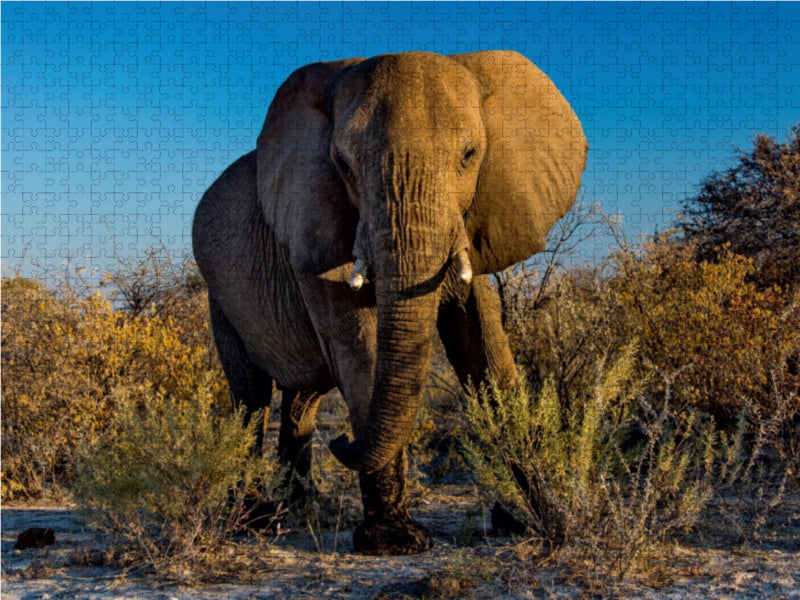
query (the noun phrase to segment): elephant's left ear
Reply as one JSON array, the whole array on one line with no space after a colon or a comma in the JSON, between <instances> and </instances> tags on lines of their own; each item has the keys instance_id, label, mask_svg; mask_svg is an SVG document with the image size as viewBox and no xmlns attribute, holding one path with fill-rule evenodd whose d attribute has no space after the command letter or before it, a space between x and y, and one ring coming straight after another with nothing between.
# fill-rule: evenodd
<instances>
[{"instance_id":1,"label":"elephant's left ear","mask_svg":"<svg viewBox=\"0 0 800 600\"><path fill-rule=\"evenodd\" d=\"M483 273L499 271L544 249L546 236L552 225L566 213L575 200L586 161L588 147L579 120L566 100L547 76L523 56L511 51L490 51L451 56L451 58L471 71L483 88L482 115L487 137L487 152L481 167L474 203L468 214L466 229L472 245L470 255L474 268Z\"/></svg>"},{"instance_id":2,"label":"elephant's left ear","mask_svg":"<svg viewBox=\"0 0 800 600\"><path fill-rule=\"evenodd\" d=\"M286 249L293 268L316 275L324 275L351 261L357 218L355 210L347 199L344 187L330 158L330 144L333 125L327 110L327 96L336 79L347 69L363 59L351 59L339 61L310 64L292 73L276 92L257 142L257 163L258 197L266 222L281 245Z\"/></svg>"}]
</instances>

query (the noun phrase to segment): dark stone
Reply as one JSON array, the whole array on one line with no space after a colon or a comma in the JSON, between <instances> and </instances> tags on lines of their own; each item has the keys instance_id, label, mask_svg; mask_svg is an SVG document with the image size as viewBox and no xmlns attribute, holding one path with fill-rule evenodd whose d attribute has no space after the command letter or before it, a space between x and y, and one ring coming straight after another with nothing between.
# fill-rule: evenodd
<instances>
[{"instance_id":1,"label":"dark stone","mask_svg":"<svg viewBox=\"0 0 800 600\"><path fill-rule=\"evenodd\" d=\"M53 529L47 528L34 527L26 530L19 534L17 543L15 544L15 548L21 550L32 548L39 548L47 545L51 545L55 543L55 537Z\"/></svg>"}]
</instances>

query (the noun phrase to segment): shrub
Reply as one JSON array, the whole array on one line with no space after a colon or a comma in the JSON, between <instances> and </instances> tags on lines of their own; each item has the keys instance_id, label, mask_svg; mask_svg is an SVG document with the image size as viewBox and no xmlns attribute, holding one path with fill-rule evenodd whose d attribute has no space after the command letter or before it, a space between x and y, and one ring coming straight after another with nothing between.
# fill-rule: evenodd
<instances>
[{"instance_id":1,"label":"shrub","mask_svg":"<svg viewBox=\"0 0 800 600\"><path fill-rule=\"evenodd\" d=\"M539 272L522 269L505 282L507 295L514 298L513 303L509 302L505 318L511 348L517 362L523 367L535 391L541 387L546 379L550 379L560 399L567 400L580 391L592 386L593 366L606 353L615 353L628 339L610 336L610 319L613 315L604 304L602 280L577 269L549 274L547 280L539 282Z\"/></svg>"},{"instance_id":2,"label":"shrub","mask_svg":"<svg viewBox=\"0 0 800 600\"><path fill-rule=\"evenodd\" d=\"M754 268L751 260L728 252L714 262L697 262L691 249L663 240L616 252L609 262L590 271L573 268L550 276L545 290L536 290L537 273L521 271L505 281L506 295L514 295L514 302L507 302L505 319L515 355L539 386L546 376L553 377L560 399L567 400L573 392L590 384L591 366L606 353L615 352L634 339L639 349L634 366L642 376L654 366L666 373L684 369L672 392L677 398L715 416L721 422L734 426L739 412L752 403L767 415L776 409L772 383L779 378L788 394L797 393L799 381L797 367L800 356L800 292L758 287L749 277ZM653 393L663 393L663 381L652 379Z\"/></svg>"},{"instance_id":3,"label":"shrub","mask_svg":"<svg viewBox=\"0 0 800 600\"><path fill-rule=\"evenodd\" d=\"M74 406L62 398L67 389L64 378L70 343L70 333L74 327L67 304L58 300L38 282L21 277L2 281L2 401L2 497L8 499L20 495L37 495L53 480L68 446L75 445L74 425L79 419L77 415L68 411ZM103 413L98 409L88 415Z\"/></svg>"},{"instance_id":4,"label":"shrub","mask_svg":"<svg viewBox=\"0 0 800 600\"><path fill-rule=\"evenodd\" d=\"M260 456L254 452L256 418L245 426L243 410L225 414L220 411L214 394L208 385L203 385L190 397L160 396L149 390L140 397L121 391L114 396L115 414L111 429L80 450L80 467L74 487L75 499L88 513L93 524L109 535L131 559L142 565L182 578L193 577L193 567L207 568L231 534L248 526L250 518L245 500L254 490L271 491L278 480L274 457Z\"/></svg>"},{"instance_id":5,"label":"shrub","mask_svg":"<svg viewBox=\"0 0 800 600\"><path fill-rule=\"evenodd\" d=\"M113 412L114 396L121 389L138 396L149 390L159 397L190 398L205 375L214 372L212 393L222 405L229 403L225 381L212 344L204 295L199 290L175 298L165 310L132 312L117 309L112 299L97 292L80 297L68 288L57 294L35 281L20 278L2 280L3 327L2 332L2 497L7 499L19 496L34 497L69 485L74 474L73 461L76 449L107 425Z\"/></svg>"},{"instance_id":6,"label":"shrub","mask_svg":"<svg viewBox=\"0 0 800 600\"><path fill-rule=\"evenodd\" d=\"M751 276L753 260L727 252L713 262L698 262L691 248L665 237L633 248L625 245L605 263L589 269L527 266L505 273L500 284L504 293L504 318L515 357L526 372L530 392L482 391L472 403L473 428L493 433L476 446L480 478L487 488L497 486L498 494L534 532L554 542L564 538L566 548L596 549L597 577L622 569L647 548L637 549L638 540L656 541L668 531L696 519L709 498L714 499L742 540L757 538L760 530L778 511L791 486L798 484L800 388L800 298L796 290L759 287ZM608 396L598 392L615 380L624 381L628 395ZM594 456L595 471L583 469L579 456ZM600 419L601 437L581 436L596 430L595 419ZM576 545L569 531L590 536ZM738 499L732 511L726 505L734 493ZM499 448L492 463L492 443ZM594 487L571 483L593 481ZM619 555L616 567L607 560ZM595 407L612 406L598 414ZM512 443L526 451L511 450Z\"/></svg>"},{"instance_id":7,"label":"shrub","mask_svg":"<svg viewBox=\"0 0 800 600\"><path fill-rule=\"evenodd\" d=\"M467 395L467 413L472 433L464 442L467 457L487 497L499 500L533 534L560 548L561 556L568 556L593 587L602 586L613 577L621 578L636 561L644 557L673 530L692 526L712 492L714 470L721 460L728 460L728 453L719 453L719 438L714 436L713 422L673 405L668 377L665 395L657 400L641 395L648 382L636 376L633 349L628 349L609 365L598 363L592 388L566 404L559 398L552 379L548 379L535 396L524 382L506 393L491 384Z\"/></svg>"},{"instance_id":8,"label":"shrub","mask_svg":"<svg viewBox=\"0 0 800 600\"><path fill-rule=\"evenodd\" d=\"M753 272L752 260L727 252L715 262L695 262L691 250L672 244L652 244L645 246L642 258L636 259L629 253L618 258L619 276L608 283L609 301L614 314L612 335L635 337L640 340L643 359L668 372L687 366L685 376L674 394L730 423L735 422L737 413L750 402L769 413L775 409L770 387L773 376L778 371L785 375L792 356L797 356L800 339L800 295L759 288L748 278Z\"/></svg>"}]
</instances>

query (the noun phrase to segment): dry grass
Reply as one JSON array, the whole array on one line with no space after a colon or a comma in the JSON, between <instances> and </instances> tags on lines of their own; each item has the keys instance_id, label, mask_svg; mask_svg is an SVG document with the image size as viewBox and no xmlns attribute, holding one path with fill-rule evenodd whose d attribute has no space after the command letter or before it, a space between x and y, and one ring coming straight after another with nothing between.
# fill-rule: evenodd
<instances>
[{"instance_id":1,"label":"dry grass","mask_svg":"<svg viewBox=\"0 0 800 600\"><path fill-rule=\"evenodd\" d=\"M3 597L11 599L34 595L67 596L79 599L102 596L147 600L168 597L209 599L223 597L233 599L284 596L301 598L346 597L355 600L441 598L485 599L590 597L589 589L581 577L588 564L564 555L560 559L547 547L529 540L484 536L482 518L469 515L481 512L477 491L465 480L460 484L438 484L431 486L426 502L415 513L433 532L437 544L431 552L409 557L366 557L353 554L349 530L340 530L336 552L332 551L335 528L321 529L326 550L320 553L311 535L303 528L263 545L255 538L239 538L230 542L229 553L220 559L220 570L189 581L189 588L157 572L125 567L121 556L113 554L115 545L109 537L86 530L74 510L2 507ZM774 530L768 546L732 548L723 519L703 516L696 530L668 541L662 554L630 571L622 581L610 581L604 597L664 599L679 597L690 599L727 596L739 598L790 597L800 585L800 570L796 560L800 547L800 520ZM10 549L17 532L30 525L47 525L56 528L57 544L47 549L16 552ZM459 539L466 520L475 528L471 546L464 546ZM780 510L800 507L800 498L795 495Z\"/></svg>"}]
</instances>

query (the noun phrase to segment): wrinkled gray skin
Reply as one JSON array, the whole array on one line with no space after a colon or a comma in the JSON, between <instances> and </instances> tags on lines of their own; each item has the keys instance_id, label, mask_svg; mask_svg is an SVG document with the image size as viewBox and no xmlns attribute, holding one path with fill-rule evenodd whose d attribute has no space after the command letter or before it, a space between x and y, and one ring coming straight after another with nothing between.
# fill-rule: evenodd
<instances>
[{"instance_id":1,"label":"wrinkled gray skin","mask_svg":"<svg viewBox=\"0 0 800 600\"><path fill-rule=\"evenodd\" d=\"M431 546L430 534L409 516L405 488L405 446L417 414L436 331L461 382L482 380L488 372L506 387L516 380L516 370L500 321L499 302L487 276L543 249L545 234L575 201L588 148L578 119L549 79L525 58L513 52L484 52L447 57L425 53L408 53L309 65L293 73L275 95L255 150L230 166L203 196L195 215L192 238L196 260L208 284L211 319L218 350L234 399L252 411L269 404L273 381L283 393L279 455L299 476L309 472L311 432L320 395L338 386L349 408L353 437L334 440L330 449L343 464L359 472L365 519L353 534L356 549L367 554L402 554L423 551Z\"/></svg>"}]
</instances>

